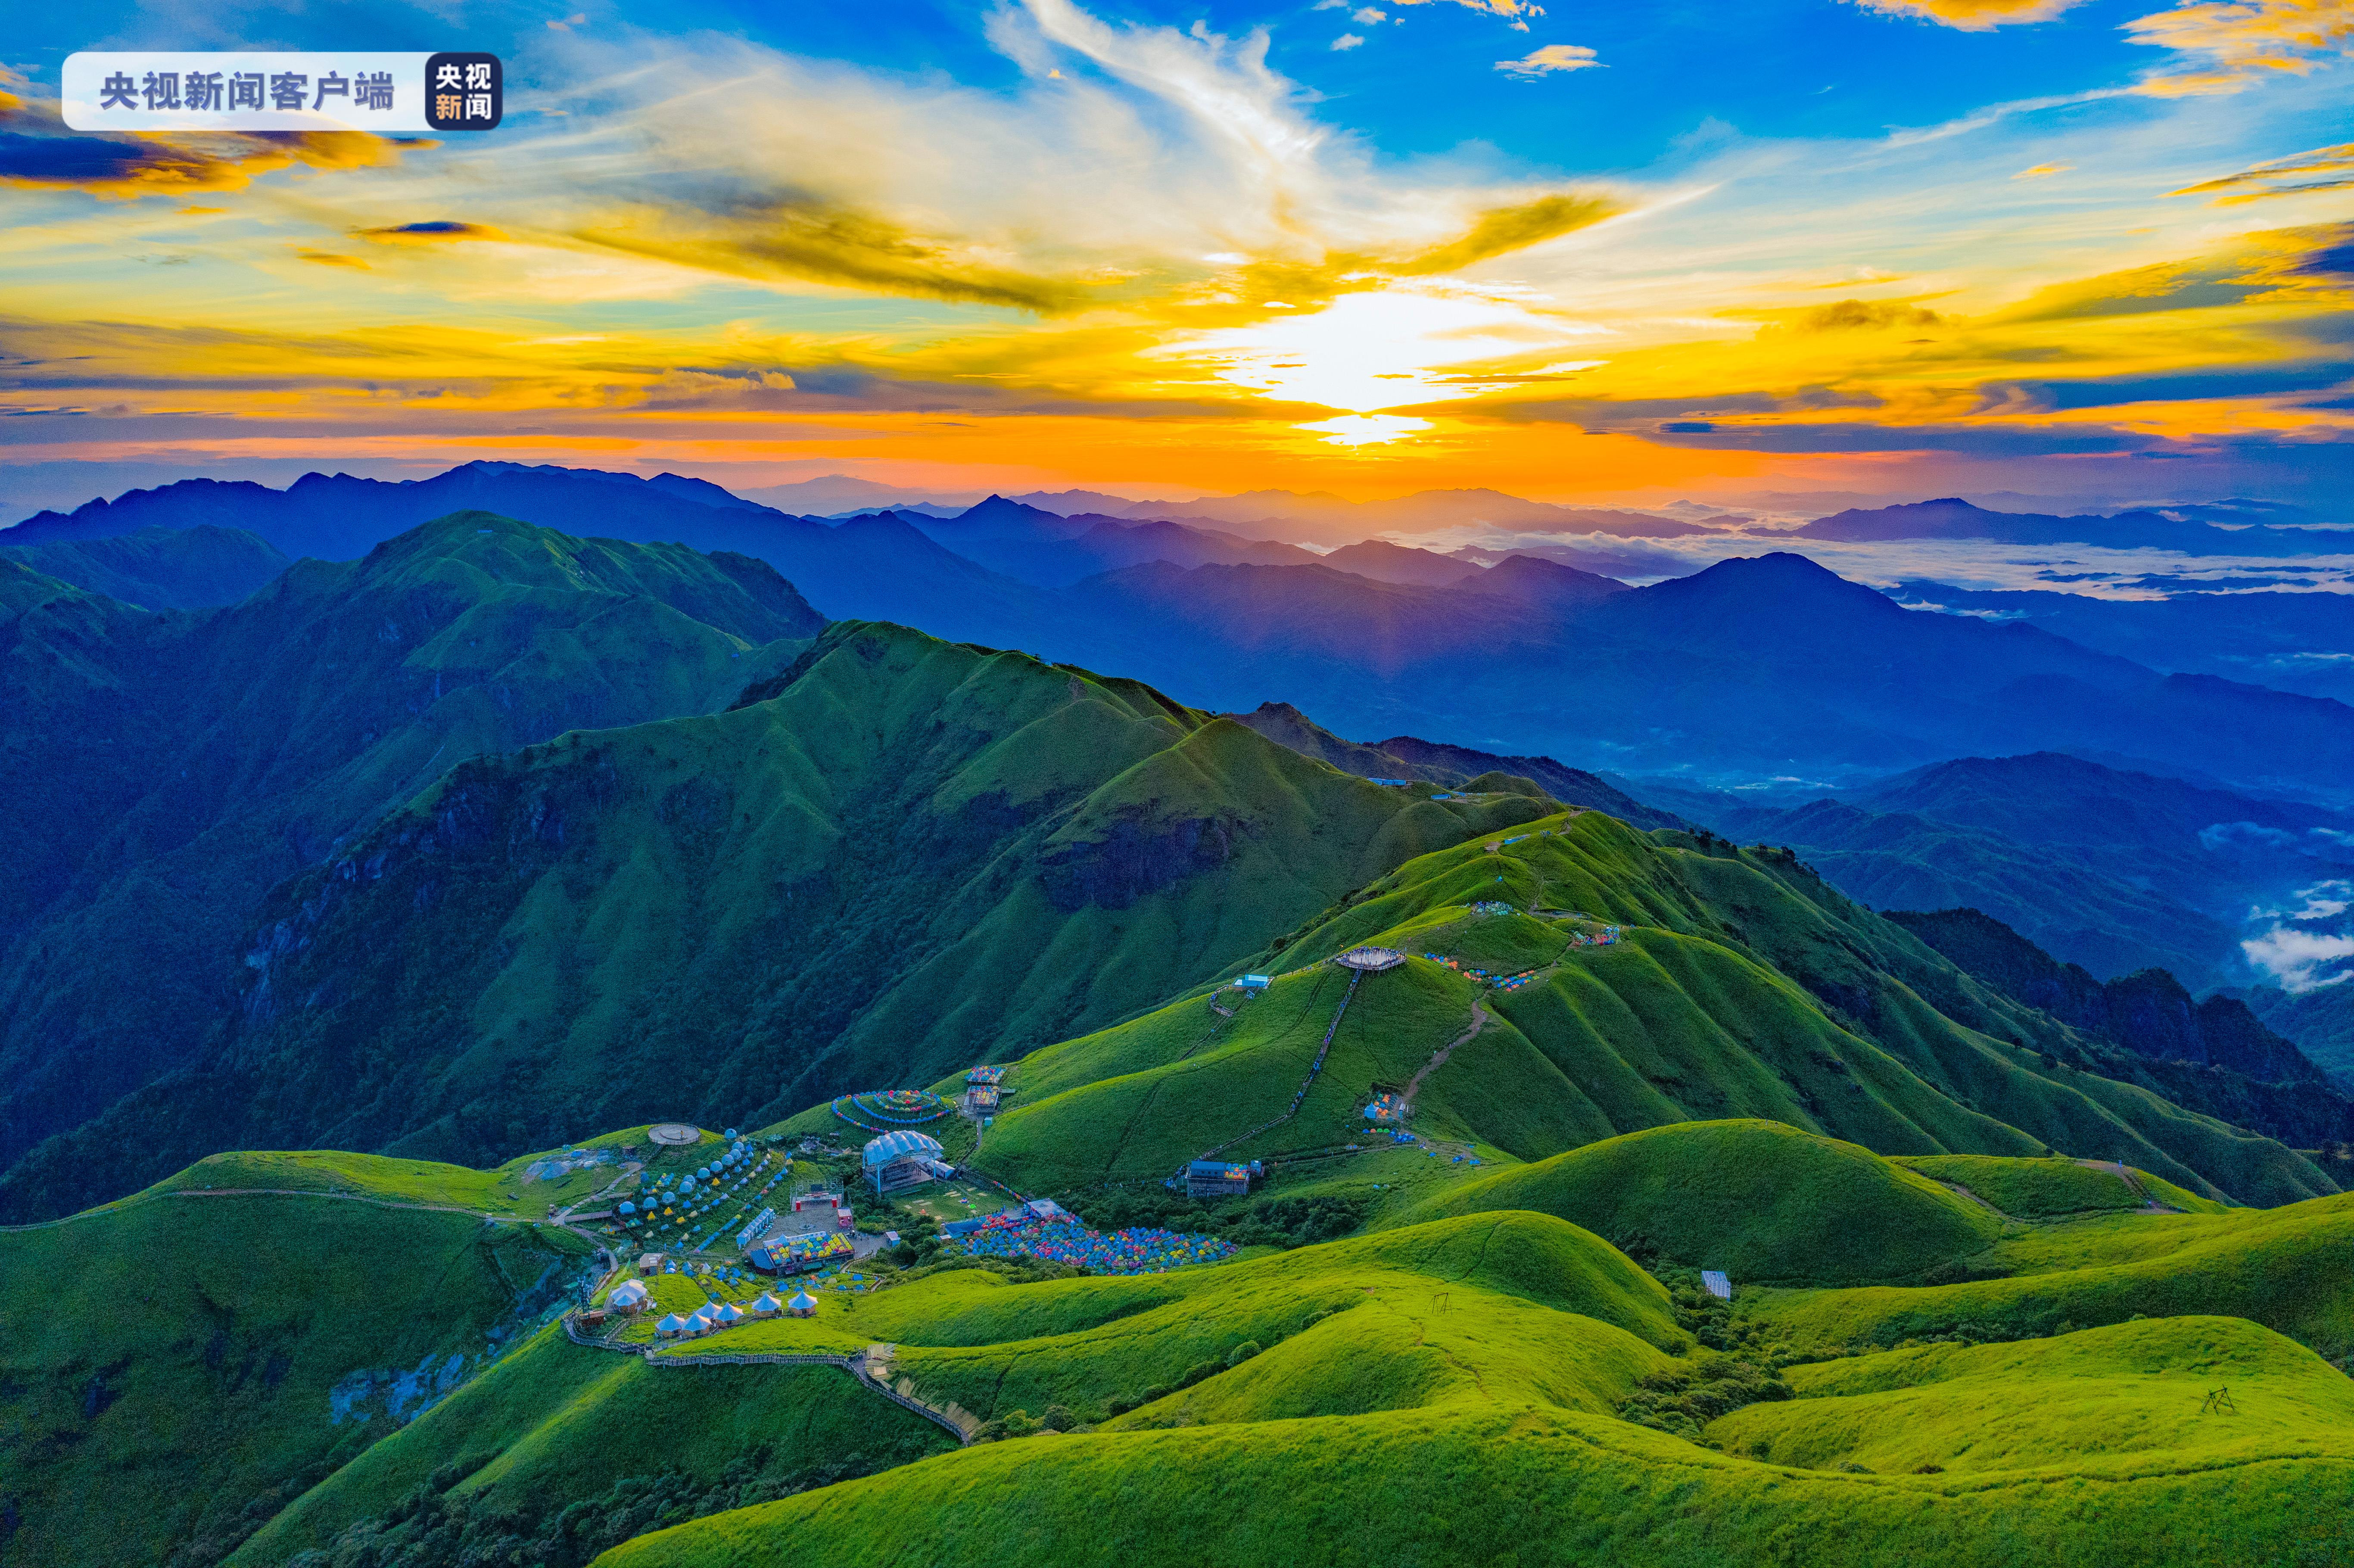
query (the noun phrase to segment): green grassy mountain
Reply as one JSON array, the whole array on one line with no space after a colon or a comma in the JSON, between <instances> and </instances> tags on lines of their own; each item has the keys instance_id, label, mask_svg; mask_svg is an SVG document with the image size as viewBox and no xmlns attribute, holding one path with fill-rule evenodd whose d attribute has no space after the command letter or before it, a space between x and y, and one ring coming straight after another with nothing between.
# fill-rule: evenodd
<instances>
[{"instance_id":1,"label":"green grassy mountain","mask_svg":"<svg viewBox=\"0 0 2354 1568\"><path fill-rule=\"evenodd\" d=\"M1597 811L1545 819L1503 839L1439 850L1402 865L1251 960L1251 968L1285 969L1265 994L1235 1007L1199 992L1134 1020L1034 1052L1009 1074L1016 1096L971 1162L1025 1191L1153 1181L1214 1149L1239 1160L1311 1156L1360 1138L1367 1101L1385 1091L1411 1099L1416 1128L1492 1157L1537 1161L1616 1135L1695 1119L1763 1118L1840 1138L1884 1154L2069 1155L2121 1160L2204 1194L2269 1204L2336 1191L2332 1178L2281 1144L2183 1108L2131 1077L2137 1058L2117 1050L2118 1077L2076 1032L1981 983L1897 927L1843 898L1790 858L1680 833L1640 834ZM1366 941L1406 952L1405 963L1356 982L1321 959ZM1624 931L1610 946L1585 941L1607 921ZM1472 971L1518 981L1496 990ZM1321 1050L1324 1065L1292 1107Z\"/></svg>"},{"instance_id":2,"label":"green grassy mountain","mask_svg":"<svg viewBox=\"0 0 2354 1568\"><path fill-rule=\"evenodd\" d=\"M351 563L301 562L234 607L154 615L5 566L10 618L0 628L15 705L0 759L0 789L43 823L0 872L0 1160L94 1115L117 1097L189 1061L232 1006L244 947L261 898L463 759L579 729L715 710L790 658L822 622L788 584L762 562L668 546L584 540L483 514L463 513L408 532Z\"/></svg>"},{"instance_id":3,"label":"green grassy mountain","mask_svg":"<svg viewBox=\"0 0 2354 1568\"><path fill-rule=\"evenodd\" d=\"M1986 1249L2001 1233L2001 1220L1988 1208L1858 1146L1813 1136L1781 1122L1684 1122L1596 1142L1532 1164L1511 1167L1455 1188L1424 1206L1433 1214L1526 1210L1553 1214L1596 1233L1628 1252L1726 1272L1742 1281L1806 1280L1858 1282L1911 1277Z\"/></svg>"},{"instance_id":4,"label":"green grassy mountain","mask_svg":"<svg viewBox=\"0 0 2354 1568\"><path fill-rule=\"evenodd\" d=\"M549 1143L585 1128L665 1114L758 1120L834 1093L931 1076L1103 1024L1217 974L1345 892L1432 848L1536 816L1546 803L1514 793L1447 802L1351 778L1138 685L880 626L840 623L728 712L618 730L579 731L525 751L462 764L324 865L281 889L265 912L226 1032L199 1065L117 1106L103 1123L37 1152L6 1179L9 1206L53 1212L129 1187L219 1147L318 1143L465 1159ZM134 1126L136 1156L93 1167Z\"/></svg>"}]
</instances>

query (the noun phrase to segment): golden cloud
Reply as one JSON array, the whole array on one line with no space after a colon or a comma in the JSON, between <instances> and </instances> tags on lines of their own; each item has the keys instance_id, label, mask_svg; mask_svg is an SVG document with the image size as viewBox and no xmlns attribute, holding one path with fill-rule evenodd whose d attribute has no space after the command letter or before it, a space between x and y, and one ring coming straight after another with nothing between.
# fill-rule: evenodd
<instances>
[{"instance_id":1,"label":"golden cloud","mask_svg":"<svg viewBox=\"0 0 2354 1568\"><path fill-rule=\"evenodd\" d=\"M2234 205L2274 197L2354 187L2354 142L2294 154L2221 177L2195 184L2168 193L2173 196L2216 195L2216 205Z\"/></svg>"},{"instance_id":2,"label":"golden cloud","mask_svg":"<svg viewBox=\"0 0 2354 1568\"><path fill-rule=\"evenodd\" d=\"M1930 21L1958 30L1988 31L2002 26L2038 23L2054 18L2082 0L1851 0L1862 8L1890 16L1906 16Z\"/></svg>"},{"instance_id":3,"label":"golden cloud","mask_svg":"<svg viewBox=\"0 0 2354 1568\"><path fill-rule=\"evenodd\" d=\"M2235 91L2270 72L2304 74L2354 48L2354 0L2197 0L2127 22L2124 26L2134 41L2175 51L2185 58L2181 69L2161 71L2144 79L2137 90L2155 96L2186 96Z\"/></svg>"},{"instance_id":4,"label":"golden cloud","mask_svg":"<svg viewBox=\"0 0 2354 1568\"><path fill-rule=\"evenodd\" d=\"M1468 231L1458 238L1385 268L1397 276L1430 276L1456 272L1484 260L1523 249L1587 227L1627 210L1624 203L1607 196L1573 193L1550 195L1523 203L1490 209L1479 214Z\"/></svg>"}]
</instances>

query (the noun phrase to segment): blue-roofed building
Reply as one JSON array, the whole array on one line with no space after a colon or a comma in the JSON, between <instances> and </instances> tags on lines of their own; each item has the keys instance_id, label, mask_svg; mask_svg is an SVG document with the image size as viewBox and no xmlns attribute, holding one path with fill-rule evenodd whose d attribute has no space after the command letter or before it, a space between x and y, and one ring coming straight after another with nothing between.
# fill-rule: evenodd
<instances>
[{"instance_id":1,"label":"blue-roofed building","mask_svg":"<svg viewBox=\"0 0 2354 1568\"><path fill-rule=\"evenodd\" d=\"M933 1180L944 1148L935 1138L911 1129L901 1129L883 1134L866 1144L862 1154L862 1172L875 1192L879 1196L925 1184Z\"/></svg>"}]
</instances>

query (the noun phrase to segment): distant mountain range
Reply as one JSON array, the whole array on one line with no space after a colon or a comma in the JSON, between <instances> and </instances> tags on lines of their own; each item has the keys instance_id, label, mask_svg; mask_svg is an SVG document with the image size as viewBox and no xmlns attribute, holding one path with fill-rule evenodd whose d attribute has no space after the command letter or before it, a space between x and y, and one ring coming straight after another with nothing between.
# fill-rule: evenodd
<instances>
[{"instance_id":1,"label":"distant mountain range","mask_svg":"<svg viewBox=\"0 0 2354 1568\"><path fill-rule=\"evenodd\" d=\"M2333 1081L2324 1068L2261 1021L2239 997L2219 994L2199 1001L2164 968L2147 968L2104 983L2076 965L2061 963L2004 924L1973 907L1888 912L1886 916L1982 982L2140 1059L2128 1066L2109 1056L2097 1066L2107 1076L2140 1081L2171 1100L2304 1148L2331 1146L2354 1139L2354 1100L2348 1080Z\"/></svg>"},{"instance_id":2,"label":"distant mountain range","mask_svg":"<svg viewBox=\"0 0 2354 1568\"><path fill-rule=\"evenodd\" d=\"M1979 908L2066 961L2106 978L2160 964L2200 989L2248 976L2238 945L2250 907L2276 903L2298 886L2354 875L2354 818L2318 807L2257 798L2048 753L1997 758L1963 758L1797 806L1759 806L1723 793L1685 792L1638 783L1657 801L1740 841L1788 844L1848 894L1879 909Z\"/></svg>"},{"instance_id":3,"label":"distant mountain range","mask_svg":"<svg viewBox=\"0 0 2354 1568\"><path fill-rule=\"evenodd\" d=\"M2171 591L2194 585L2172 584L2163 597L2122 598L2048 590L1976 590L1926 580L1907 580L1891 592L1902 603L2032 625L2084 645L2166 671L2211 674L2308 695L2354 702L2354 597L2337 592L2294 591L2293 581L2273 591Z\"/></svg>"},{"instance_id":4,"label":"distant mountain range","mask_svg":"<svg viewBox=\"0 0 2354 1568\"><path fill-rule=\"evenodd\" d=\"M1856 542L1921 539L1989 539L2027 546L2084 544L2117 549L2157 548L2197 556L2221 555L2263 556L2354 552L2354 529L2317 529L2258 525L2226 528L2190 516L2152 510L2128 511L2111 515L2062 516L1988 511L1961 499L1950 498L1843 512L1810 522L1794 531L1794 537Z\"/></svg>"},{"instance_id":5,"label":"distant mountain range","mask_svg":"<svg viewBox=\"0 0 2354 1568\"><path fill-rule=\"evenodd\" d=\"M1380 542L1322 558L1225 526L1054 512L996 497L951 520L883 511L830 524L758 507L700 481L479 462L407 484L313 475L285 490L194 481L27 521L6 536L28 546L203 524L246 529L285 555L351 559L390 535L457 508L482 507L580 535L674 542L768 560L827 616L914 624L939 636L1138 674L1194 705L1235 712L1285 699L1343 733L1430 735L1499 754L1549 755L1589 770L1879 775L1960 755L2056 750L2124 758L2147 771L2207 773L2245 788L2340 789L2354 774L2354 707L2200 673L2168 673L2021 625L1909 611L1793 554L1742 558L1640 588L1527 551L1487 565ZM1447 493L1447 504L1480 508L1488 493Z\"/></svg>"}]
</instances>

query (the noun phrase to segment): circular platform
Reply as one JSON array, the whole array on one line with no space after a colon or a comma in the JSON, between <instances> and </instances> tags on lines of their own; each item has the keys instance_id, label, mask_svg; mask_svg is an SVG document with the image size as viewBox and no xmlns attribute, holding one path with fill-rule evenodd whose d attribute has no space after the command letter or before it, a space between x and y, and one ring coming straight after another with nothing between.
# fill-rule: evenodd
<instances>
[{"instance_id":1,"label":"circular platform","mask_svg":"<svg viewBox=\"0 0 2354 1568\"><path fill-rule=\"evenodd\" d=\"M1367 946L1354 948L1337 956L1332 961L1341 966L1363 971L1385 970L1404 962L1404 955L1395 949Z\"/></svg>"},{"instance_id":2,"label":"circular platform","mask_svg":"<svg viewBox=\"0 0 2354 1568\"><path fill-rule=\"evenodd\" d=\"M685 1147L698 1142L702 1136L700 1129L688 1124L670 1123L652 1126L646 1136L655 1144L670 1147Z\"/></svg>"}]
</instances>

